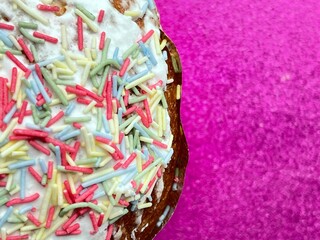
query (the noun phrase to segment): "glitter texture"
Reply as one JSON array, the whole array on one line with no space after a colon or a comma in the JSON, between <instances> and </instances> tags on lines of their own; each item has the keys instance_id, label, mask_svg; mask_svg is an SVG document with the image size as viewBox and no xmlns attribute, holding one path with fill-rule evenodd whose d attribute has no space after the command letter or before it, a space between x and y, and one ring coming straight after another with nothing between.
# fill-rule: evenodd
<instances>
[{"instance_id":1,"label":"glitter texture","mask_svg":"<svg viewBox=\"0 0 320 240\"><path fill-rule=\"evenodd\" d=\"M258 1L246 0L216 0L212 1L196 0L180 0L172 1L158 0L157 4L160 12L163 28L175 43L180 52L184 75L182 117L190 149L190 160L183 194L173 217L163 231L158 236L156 240L183 239L319 239L320 227L320 152L320 2L313 0L262 0Z\"/></svg>"}]
</instances>

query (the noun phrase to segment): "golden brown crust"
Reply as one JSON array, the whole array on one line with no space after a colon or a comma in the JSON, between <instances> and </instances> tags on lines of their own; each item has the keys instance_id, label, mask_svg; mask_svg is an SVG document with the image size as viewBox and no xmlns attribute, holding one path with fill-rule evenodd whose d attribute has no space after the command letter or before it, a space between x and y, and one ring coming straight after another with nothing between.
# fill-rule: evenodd
<instances>
[{"instance_id":1,"label":"golden brown crust","mask_svg":"<svg viewBox=\"0 0 320 240\"><path fill-rule=\"evenodd\" d=\"M153 206L140 212L142 214L141 223L138 227L136 223L137 212L131 212L124 216L116 223L117 227L121 227L122 235L121 239L132 239L131 236L132 231L136 229L135 234L136 239L145 240L153 239L156 235L164 226L168 221L172 215L180 197L184 180L185 172L188 160L188 147L182 127L180 117L180 100L176 100L176 95L177 87L182 84L182 73L175 73L171 58L173 55L179 62L178 53L172 41L161 31L161 39L167 39L168 43L166 49L170 56L167 62L169 69L168 79L173 78L174 82L168 85L165 93L168 104L168 108L172 133L174 136L173 146L174 154L168 166L165 170L163 178L164 182L164 187L160 202L158 204L155 192L152 193ZM170 211L160 227L156 225L160 216L162 215L167 205L170 205ZM179 168L180 172L179 176L178 189L177 191L172 191L172 186L174 181L176 168Z\"/></svg>"}]
</instances>

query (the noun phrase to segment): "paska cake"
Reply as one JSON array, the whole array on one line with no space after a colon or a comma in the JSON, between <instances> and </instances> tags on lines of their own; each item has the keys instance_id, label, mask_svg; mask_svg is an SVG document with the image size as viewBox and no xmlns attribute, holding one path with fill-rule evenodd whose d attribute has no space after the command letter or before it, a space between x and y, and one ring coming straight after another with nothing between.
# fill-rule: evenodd
<instances>
[{"instance_id":1,"label":"paska cake","mask_svg":"<svg viewBox=\"0 0 320 240\"><path fill-rule=\"evenodd\" d=\"M54 239L58 238L77 239L152 239L172 213L180 195L187 158L187 148L180 122L179 110L180 104L181 67L177 53L172 43L160 30L158 15L153 0L119 1L100 0L96 1L72 0L68 1L36 0L1 0L0 5L0 149L0 219L1 239Z\"/></svg>"}]
</instances>

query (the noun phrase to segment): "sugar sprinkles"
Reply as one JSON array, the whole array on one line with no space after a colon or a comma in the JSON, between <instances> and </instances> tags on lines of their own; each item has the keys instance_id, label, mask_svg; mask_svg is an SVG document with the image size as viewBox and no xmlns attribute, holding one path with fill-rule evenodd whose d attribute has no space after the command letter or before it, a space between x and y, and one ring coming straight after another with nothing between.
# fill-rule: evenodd
<instances>
[{"instance_id":1,"label":"sugar sprinkles","mask_svg":"<svg viewBox=\"0 0 320 240\"><path fill-rule=\"evenodd\" d=\"M64 7L52 4L48 1L32 0L27 4L21 0L6 0L0 3L0 7L8 10L9 21L0 18L0 121L0 219L1 239L42 239L64 236L69 238L74 235L98 235L103 233L105 239L110 239L115 233L120 231L114 223L129 211L152 207L150 196L173 154L170 122L164 92L167 84L174 80L167 80L168 69L166 62L165 41L160 42L158 26L153 25L150 19L155 17L156 13L153 1L141 0L123 14L117 11L109 1L102 1L92 4L79 0L68 1L66 12L60 16ZM171 209L167 206L156 225L160 226ZM134 21L137 17L144 17L144 26L141 30ZM179 174L178 168L172 190L176 190ZM176 97L180 99L182 89L178 88ZM175 70L180 71L180 66L174 61ZM23 21L17 17L23 13ZM88 230L82 226L90 226Z\"/></svg>"}]
</instances>

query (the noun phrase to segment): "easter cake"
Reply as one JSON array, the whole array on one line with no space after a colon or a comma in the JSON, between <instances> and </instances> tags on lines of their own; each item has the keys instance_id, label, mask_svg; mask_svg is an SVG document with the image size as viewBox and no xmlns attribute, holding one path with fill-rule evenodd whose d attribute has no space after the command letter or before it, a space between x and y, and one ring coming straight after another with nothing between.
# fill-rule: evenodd
<instances>
[{"instance_id":1,"label":"easter cake","mask_svg":"<svg viewBox=\"0 0 320 240\"><path fill-rule=\"evenodd\" d=\"M152 239L161 229L173 213L181 193L188 156L188 150L180 120L181 74L180 60L176 48L160 27L158 13L153 0L104 0L91 2L82 0L2 0L0 6L0 239L107 239Z\"/></svg>"}]
</instances>

